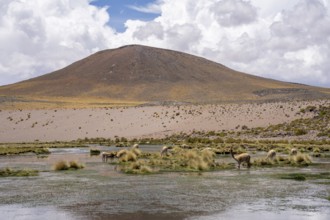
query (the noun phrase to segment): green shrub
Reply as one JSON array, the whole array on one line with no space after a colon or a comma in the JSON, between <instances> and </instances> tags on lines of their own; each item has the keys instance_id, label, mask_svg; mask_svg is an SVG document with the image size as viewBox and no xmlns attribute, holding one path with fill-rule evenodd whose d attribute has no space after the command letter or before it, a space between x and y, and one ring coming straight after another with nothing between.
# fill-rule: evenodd
<instances>
[{"instance_id":1,"label":"green shrub","mask_svg":"<svg viewBox=\"0 0 330 220\"><path fill-rule=\"evenodd\" d=\"M294 130L294 134L297 136L299 136L307 134L307 131L304 129L299 128L299 129Z\"/></svg>"},{"instance_id":2,"label":"green shrub","mask_svg":"<svg viewBox=\"0 0 330 220\"><path fill-rule=\"evenodd\" d=\"M90 155L100 155L101 151L97 149L90 149Z\"/></svg>"}]
</instances>

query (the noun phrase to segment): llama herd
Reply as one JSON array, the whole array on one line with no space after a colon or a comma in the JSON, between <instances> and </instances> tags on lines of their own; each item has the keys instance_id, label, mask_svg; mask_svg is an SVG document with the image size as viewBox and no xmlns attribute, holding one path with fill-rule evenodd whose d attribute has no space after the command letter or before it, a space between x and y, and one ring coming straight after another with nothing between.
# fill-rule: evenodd
<instances>
[{"instance_id":1,"label":"llama herd","mask_svg":"<svg viewBox=\"0 0 330 220\"><path fill-rule=\"evenodd\" d=\"M232 147L230 149L230 153L233 159L237 162L238 166L238 170L239 168L240 170L241 164L245 163L249 169L251 166L251 156L247 153L243 153L236 155L234 155ZM103 152L101 153L101 157L103 162L107 162L109 158L110 159L119 158L128 151L122 150L118 152ZM163 146L160 152L160 157L168 156L169 150L170 152L171 147L165 146ZM276 151L272 149L267 153L266 159L274 160L276 156ZM292 148L290 152L290 156L291 154L292 156L297 155L298 152L296 148ZM135 144L130 148L134 149L138 149L139 148L139 144ZM208 149L203 149L206 150L211 150L211 148L206 148Z\"/></svg>"}]
</instances>

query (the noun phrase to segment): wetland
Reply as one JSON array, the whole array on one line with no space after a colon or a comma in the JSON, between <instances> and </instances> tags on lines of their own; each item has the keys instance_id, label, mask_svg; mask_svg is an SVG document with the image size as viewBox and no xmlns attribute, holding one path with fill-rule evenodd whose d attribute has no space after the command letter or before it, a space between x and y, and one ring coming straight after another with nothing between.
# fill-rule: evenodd
<instances>
[{"instance_id":1,"label":"wetland","mask_svg":"<svg viewBox=\"0 0 330 220\"><path fill-rule=\"evenodd\" d=\"M1 198L0 211L4 219L112 219L244 219L263 217L273 219L330 219L330 173L330 159L328 155L327 146L320 146L322 157L313 157L313 152L304 152L310 155L312 163L308 165L295 166L289 165L272 165L262 166L254 163L251 168L242 167L239 171L236 167L236 163L229 154L219 153L214 156L216 163L228 164L227 166L208 170L169 170L159 171L149 174L126 174L124 167L133 162L123 162L118 159L103 162L100 155L90 155L91 150L110 151L118 151L123 148L87 143L85 147L75 147L47 148L50 152L42 156L32 152L0 156L0 169L22 170L26 169L39 171L37 175L21 177L17 176L5 177L0 178L0 194ZM84 165L84 169L60 171L54 171L54 164L61 160L78 162ZM140 145L139 149L142 155L157 156L164 145ZM251 154L252 162L266 156L266 151L257 150ZM147 160L148 156L145 156L137 160ZM171 154L162 159L169 160ZM184 149L180 148L184 151L197 150L193 149ZM279 156L287 156L284 151ZM295 178L297 175L304 179ZM248 148L248 152L253 152Z\"/></svg>"}]
</instances>

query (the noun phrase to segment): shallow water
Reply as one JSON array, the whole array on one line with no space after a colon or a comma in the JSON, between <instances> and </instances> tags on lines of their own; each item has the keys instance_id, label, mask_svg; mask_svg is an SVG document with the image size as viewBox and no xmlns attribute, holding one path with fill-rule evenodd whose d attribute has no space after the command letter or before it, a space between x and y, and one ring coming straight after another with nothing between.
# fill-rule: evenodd
<instances>
[{"instance_id":1,"label":"shallow water","mask_svg":"<svg viewBox=\"0 0 330 220\"><path fill-rule=\"evenodd\" d=\"M114 166L101 162L100 156L89 156L89 148L77 148L73 149L53 149L52 154L45 158L38 158L32 155L0 157L0 168L6 167L19 168L31 168L43 170L38 177L20 177L0 178L0 207L1 219L114 219L189 219L193 220L226 219L240 219L265 218L269 220L276 219L330 219L330 203L327 199L330 195L330 180L313 180L301 181L287 180L275 178L272 174L300 172L315 173L329 171L330 165L329 159L315 159L323 165L300 168L291 167L281 168L255 168L238 170L234 169L214 172L196 173L168 173L149 175L128 175L117 172ZM62 159L69 160L78 160L86 165L85 169L77 171L54 172L51 165ZM162 146L141 146L142 151L158 151ZM112 148L100 147L104 150L112 150ZM231 160L228 156L219 160Z\"/></svg>"}]
</instances>

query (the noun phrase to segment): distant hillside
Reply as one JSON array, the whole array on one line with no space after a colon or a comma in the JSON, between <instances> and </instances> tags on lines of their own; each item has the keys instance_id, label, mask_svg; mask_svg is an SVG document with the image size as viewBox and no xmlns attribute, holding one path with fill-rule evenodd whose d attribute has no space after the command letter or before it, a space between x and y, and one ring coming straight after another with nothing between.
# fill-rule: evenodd
<instances>
[{"instance_id":1,"label":"distant hillside","mask_svg":"<svg viewBox=\"0 0 330 220\"><path fill-rule=\"evenodd\" d=\"M113 49L101 51L57 71L35 78L10 85L0 87L0 96L5 97L26 96L33 97L48 97L81 98L85 97L92 98L101 98L115 100L150 102L174 101L181 102L194 102L205 103L227 101L284 100L330 98L330 89L325 89L303 85L282 82L250 75L230 69L220 64L195 56L175 51L137 45L131 45Z\"/></svg>"}]
</instances>

